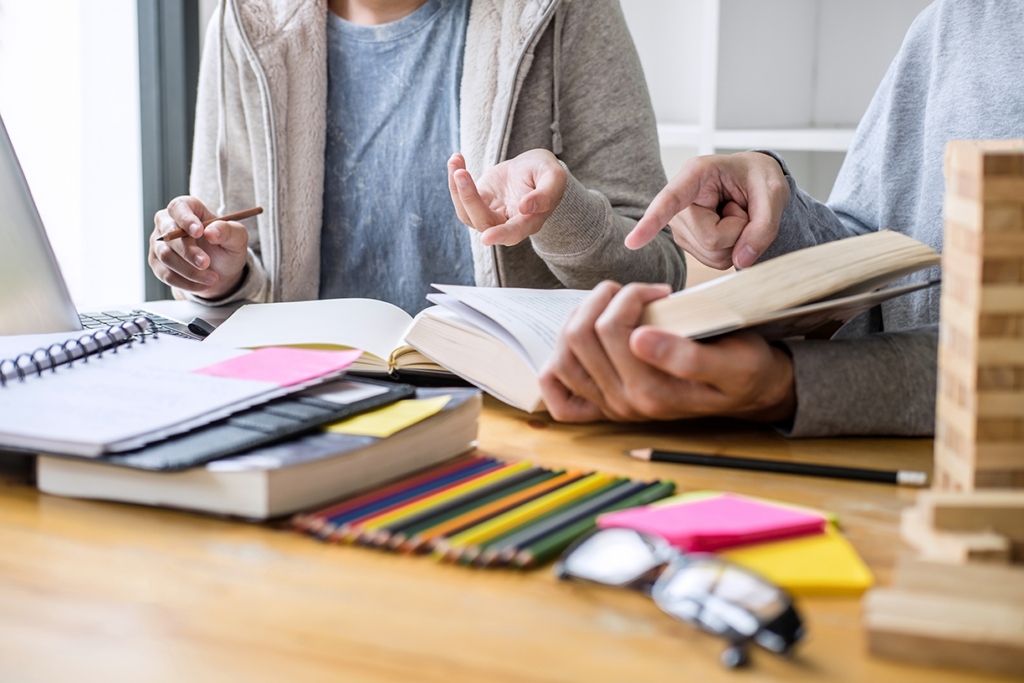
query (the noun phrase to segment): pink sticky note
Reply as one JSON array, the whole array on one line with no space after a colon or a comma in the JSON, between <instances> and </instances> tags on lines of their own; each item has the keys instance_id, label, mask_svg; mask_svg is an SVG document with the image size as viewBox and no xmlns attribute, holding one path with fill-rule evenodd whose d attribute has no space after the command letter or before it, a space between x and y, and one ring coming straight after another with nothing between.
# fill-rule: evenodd
<instances>
[{"instance_id":1,"label":"pink sticky note","mask_svg":"<svg viewBox=\"0 0 1024 683\"><path fill-rule=\"evenodd\" d=\"M362 355L362 351L357 350L343 351L328 351L278 347L265 347L250 353L195 370L196 373L228 378L270 382L282 387L291 386L342 370L350 365Z\"/></svg>"},{"instance_id":2,"label":"pink sticky note","mask_svg":"<svg viewBox=\"0 0 1024 683\"><path fill-rule=\"evenodd\" d=\"M727 494L683 505L660 507L642 507L623 510L600 516L597 523L600 528L627 528L660 536L685 551L713 551L739 545L822 532L826 523L823 517L794 509L764 504L748 499Z\"/></svg>"}]
</instances>

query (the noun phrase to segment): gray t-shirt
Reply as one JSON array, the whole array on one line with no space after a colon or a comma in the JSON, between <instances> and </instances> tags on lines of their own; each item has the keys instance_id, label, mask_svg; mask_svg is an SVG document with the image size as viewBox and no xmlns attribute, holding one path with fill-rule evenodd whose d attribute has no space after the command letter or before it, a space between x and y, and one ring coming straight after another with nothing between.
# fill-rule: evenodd
<instances>
[{"instance_id":1,"label":"gray t-shirt","mask_svg":"<svg viewBox=\"0 0 1024 683\"><path fill-rule=\"evenodd\" d=\"M1024 0L937 0L916 18L860 124L826 206L815 201L790 182L792 197L782 218L778 237L762 259L817 244L884 229L901 232L942 251L943 157L946 142L961 139L1012 139L1024 137ZM798 407L792 433L801 436L864 434L929 435L934 431L940 288L932 288L894 299L852 321L833 340L786 342L793 356ZM903 279L900 284L939 277L938 265Z\"/></svg>"},{"instance_id":2,"label":"gray t-shirt","mask_svg":"<svg viewBox=\"0 0 1024 683\"><path fill-rule=\"evenodd\" d=\"M320 298L363 297L386 300L414 314L425 307L430 283L474 284L473 262L467 229L458 219L448 192L446 160L459 149L459 88L470 0L430 0L404 19L378 26L357 26L329 12L328 25L328 91L324 205L321 250Z\"/></svg>"}]
</instances>

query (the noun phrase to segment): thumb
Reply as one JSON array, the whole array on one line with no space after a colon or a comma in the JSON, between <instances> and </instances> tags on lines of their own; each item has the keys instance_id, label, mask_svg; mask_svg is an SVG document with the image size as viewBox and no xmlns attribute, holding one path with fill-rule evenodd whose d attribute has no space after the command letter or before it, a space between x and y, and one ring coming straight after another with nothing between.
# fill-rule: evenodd
<instances>
[{"instance_id":1,"label":"thumb","mask_svg":"<svg viewBox=\"0 0 1024 683\"><path fill-rule=\"evenodd\" d=\"M750 195L747 209L749 216L749 221L737 239L733 252L733 264L740 269L751 267L771 245L777 236L782 215L789 201L790 196L788 182L777 183L768 178L752 179L749 186Z\"/></svg>"}]
</instances>

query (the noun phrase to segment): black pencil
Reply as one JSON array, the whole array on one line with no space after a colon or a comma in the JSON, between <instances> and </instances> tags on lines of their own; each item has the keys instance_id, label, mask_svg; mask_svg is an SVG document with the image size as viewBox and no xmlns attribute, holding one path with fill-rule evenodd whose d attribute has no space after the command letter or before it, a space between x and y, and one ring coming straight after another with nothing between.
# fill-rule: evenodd
<instances>
[{"instance_id":1,"label":"black pencil","mask_svg":"<svg viewBox=\"0 0 1024 683\"><path fill-rule=\"evenodd\" d=\"M746 458L730 456L701 454L645 449L638 449L627 452L631 457L654 462L663 462L777 473L824 477L914 486L925 486L927 482L927 474L919 471L899 470L893 471L803 463Z\"/></svg>"}]
</instances>

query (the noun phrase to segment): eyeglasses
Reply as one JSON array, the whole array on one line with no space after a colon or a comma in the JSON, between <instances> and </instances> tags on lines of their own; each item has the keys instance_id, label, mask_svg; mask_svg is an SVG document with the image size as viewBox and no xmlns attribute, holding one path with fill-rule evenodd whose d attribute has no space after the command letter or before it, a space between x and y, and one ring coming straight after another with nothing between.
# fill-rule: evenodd
<instances>
[{"instance_id":1,"label":"eyeglasses","mask_svg":"<svg viewBox=\"0 0 1024 683\"><path fill-rule=\"evenodd\" d=\"M747 646L751 641L776 654L787 656L804 634L801 620L786 592L758 575L713 555L705 554L682 554L662 538L626 529L606 529L596 531L578 540L564 552L554 568L557 578L581 580L612 586L635 589L651 596L656 604L669 615L727 640L730 646L721 655L722 664L730 668L741 666L748 661Z\"/></svg>"}]
</instances>

